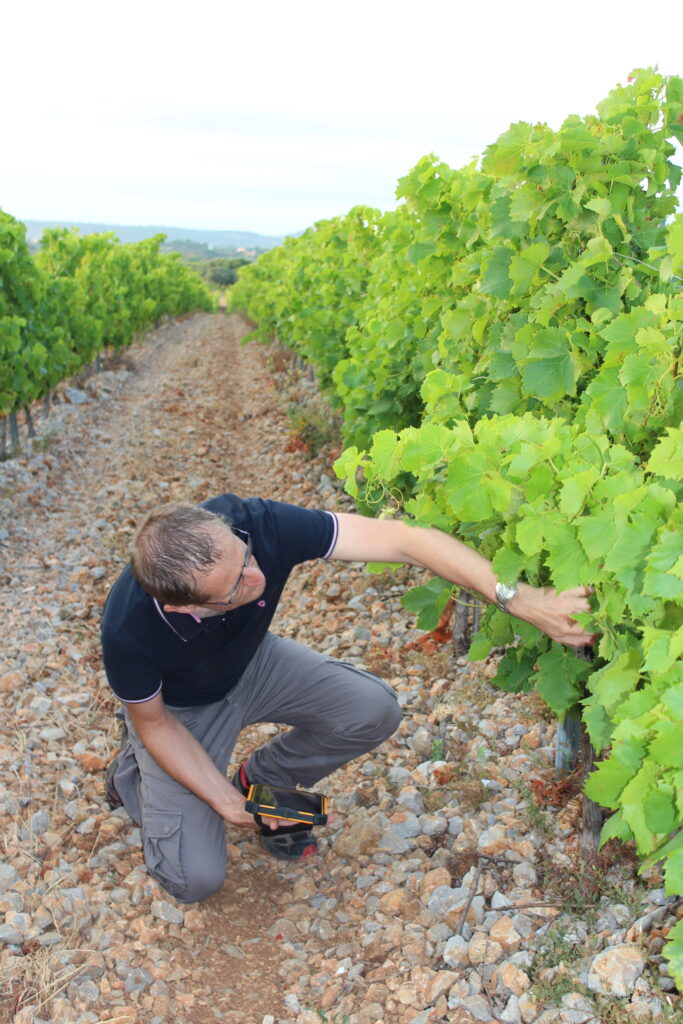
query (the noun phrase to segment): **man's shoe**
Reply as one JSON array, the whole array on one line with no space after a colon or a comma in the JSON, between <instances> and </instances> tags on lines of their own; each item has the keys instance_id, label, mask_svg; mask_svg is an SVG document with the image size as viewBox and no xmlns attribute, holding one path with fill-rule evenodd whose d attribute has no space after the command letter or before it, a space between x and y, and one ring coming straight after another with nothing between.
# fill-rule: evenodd
<instances>
[{"instance_id":1,"label":"man's shoe","mask_svg":"<svg viewBox=\"0 0 683 1024\"><path fill-rule=\"evenodd\" d=\"M281 860L288 861L298 861L314 855L317 851L317 843L311 828L302 823L291 826L283 826L273 830L265 824L260 815L253 815L259 828L259 838L265 850L271 855ZM246 774L246 762L242 762L231 782L243 796L247 795L250 784Z\"/></svg>"},{"instance_id":2,"label":"man's shoe","mask_svg":"<svg viewBox=\"0 0 683 1024\"><path fill-rule=\"evenodd\" d=\"M114 775L118 766L118 754L110 762L106 769L105 780L105 798L111 810L115 810L119 807L123 806L123 802L120 797L116 789L114 782Z\"/></svg>"},{"instance_id":3,"label":"man's shoe","mask_svg":"<svg viewBox=\"0 0 683 1024\"><path fill-rule=\"evenodd\" d=\"M117 713L116 717L121 719L121 729L119 743L119 751L112 759L107 767L105 777L105 798L111 810L115 810L119 807L123 806L123 802L120 797L116 789L114 782L114 776L118 767L119 755L126 744L128 740L128 732L126 723L121 714Z\"/></svg>"},{"instance_id":4,"label":"man's shoe","mask_svg":"<svg viewBox=\"0 0 683 1024\"><path fill-rule=\"evenodd\" d=\"M246 773L246 760L240 764L240 765L232 779L232 784L242 795L246 797L249 788L249 784Z\"/></svg>"},{"instance_id":5,"label":"man's shoe","mask_svg":"<svg viewBox=\"0 0 683 1024\"><path fill-rule=\"evenodd\" d=\"M274 830L262 825L259 837L260 841L266 852L280 860L289 861L298 861L313 856L317 853L317 843L311 828L305 825L282 827Z\"/></svg>"}]
</instances>

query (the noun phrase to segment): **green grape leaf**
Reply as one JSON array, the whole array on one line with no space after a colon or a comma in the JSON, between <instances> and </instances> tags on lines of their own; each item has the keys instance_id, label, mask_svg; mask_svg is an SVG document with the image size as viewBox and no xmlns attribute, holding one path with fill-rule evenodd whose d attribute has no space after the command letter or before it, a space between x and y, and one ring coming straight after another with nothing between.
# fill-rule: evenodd
<instances>
[{"instance_id":1,"label":"green grape leaf","mask_svg":"<svg viewBox=\"0 0 683 1024\"><path fill-rule=\"evenodd\" d=\"M535 658L533 652L518 650L508 650L500 662L497 673L493 680L494 684L504 691L513 693L528 692L533 688L533 675Z\"/></svg>"},{"instance_id":2,"label":"green grape leaf","mask_svg":"<svg viewBox=\"0 0 683 1024\"><path fill-rule=\"evenodd\" d=\"M436 577L427 583L412 588L401 596L400 601L403 607L419 616L417 624L420 629L429 630L435 629L452 591L453 584Z\"/></svg>"},{"instance_id":3,"label":"green grape leaf","mask_svg":"<svg viewBox=\"0 0 683 1024\"><path fill-rule=\"evenodd\" d=\"M487 633L480 629L474 637L467 654L468 661L478 661L483 660L487 657L494 645Z\"/></svg>"},{"instance_id":4,"label":"green grape leaf","mask_svg":"<svg viewBox=\"0 0 683 1024\"><path fill-rule=\"evenodd\" d=\"M667 232L667 247L672 259L672 272L680 275L683 270L683 215L679 214L671 223L668 227Z\"/></svg>"},{"instance_id":5,"label":"green grape leaf","mask_svg":"<svg viewBox=\"0 0 683 1024\"><path fill-rule=\"evenodd\" d=\"M431 474L435 466L444 460L449 447L453 444L455 435L443 424L426 423L419 428L408 428L401 433L400 468L418 474ZM465 432L469 432L466 425L461 425Z\"/></svg>"},{"instance_id":6,"label":"green grape leaf","mask_svg":"<svg viewBox=\"0 0 683 1024\"><path fill-rule=\"evenodd\" d=\"M589 266L610 261L613 255L613 250L607 239L601 236L596 236L588 241L585 252L581 259L585 266Z\"/></svg>"},{"instance_id":7,"label":"green grape leaf","mask_svg":"<svg viewBox=\"0 0 683 1024\"><path fill-rule=\"evenodd\" d=\"M421 491L413 498L408 499L405 503L404 508L407 515L412 517L416 525L439 528L444 532L452 532L453 525L452 518L440 501L435 500L433 495Z\"/></svg>"},{"instance_id":8,"label":"green grape leaf","mask_svg":"<svg viewBox=\"0 0 683 1024\"><path fill-rule=\"evenodd\" d=\"M482 162L482 169L486 174L490 174L496 177L504 177L518 171L524 153L531 140L534 130L532 126L526 122L518 122L511 125L509 129L498 138L495 143L487 147Z\"/></svg>"},{"instance_id":9,"label":"green grape leaf","mask_svg":"<svg viewBox=\"0 0 683 1024\"><path fill-rule=\"evenodd\" d=\"M674 632L656 627L644 626L643 631L643 649L645 653L644 669L657 673L665 673L673 666L682 653L683 645L683 626Z\"/></svg>"},{"instance_id":10,"label":"green grape leaf","mask_svg":"<svg viewBox=\"0 0 683 1024\"><path fill-rule=\"evenodd\" d=\"M652 596L664 599L674 599L683 595L683 538L679 530L664 529L660 533L657 542L651 549L646 560L647 566L644 577L643 592Z\"/></svg>"},{"instance_id":11,"label":"green grape leaf","mask_svg":"<svg viewBox=\"0 0 683 1024\"><path fill-rule=\"evenodd\" d=\"M507 544L497 549L492 561L493 569L498 577L503 580L515 580L519 579L523 572L528 571L529 559L528 555L517 549L513 546Z\"/></svg>"},{"instance_id":12,"label":"green grape leaf","mask_svg":"<svg viewBox=\"0 0 683 1024\"><path fill-rule=\"evenodd\" d=\"M447 478L448 487L447 502L452 511L461 519L477 522L490 518L494 508L490 493L485 485L486 475L496 475L496 468L487 453L478 449L462 453L449 464Z\"/></svg>"},{"instance_id":13,"label":"green grape leaf","mask_svg":"<svg viewBox=\"0 0 683 1024\"><path fill-rule=\"evenodd\" d=\"M664 691L661 698L662 702L673 718L677 721L683 722L683 683L679 683Z\"/></svg>"},{"instance_id":14,"label":"green grape leaf","mask_svg":"<svg viewBox=\"0 0 683 1024\"><path fill-rule=\"evenodd\" d=\"M526 355L518 360L522 368L522 385L524 394L551 402L575 393L578 376L578 366L566 333L555 328L547 328L536 333Z\"/></svg>"},{"instance_id":15,"label":"green grape leaf","mask_svg":"<svg viewBox=\"0 0 683 1024\"><path fill-rule=\"evenodd\" d=\"M658 847L644 861L641 867L641 872L647 870L658 861L669 856L678 851L683 853L683 831L679 831L673 838L667 839L658 845Z\"/></svg>"},{"instance_id":16,"label":"green grape leaf","mask_svg":"<svg viewBox=\"0 0 683 1024\"><path fill-rule=\"evenodd\" d=\"M368 466L373 476L377 476L384 480L391 480L395 475L398 469L400 454L398 446L398 436L394 431L386 429L374 434L371 447Z\"/></svg>"},{"instance_id":17,"label":"green grape leaf","mask_svg":"<svg viewBox=\"0 0 683 1024\"><path fill-rule=\"evenodd\" d=\"M512 282L508 274L513 252L508 248L504 246L496 249L487 261L480 289L483 293L501 299L507 298L512 287Z\"/></svg>"},{"instance_id":18,"label":"green grape leaf","mask_svg":"<svg viewBox=\"0 0 683 1024\"><path fill-rule=\"evenodd\" d=\"M617 839L623 842L626 842L633 838L633 834L627 822L624 820L623 813L619 810L612 814L604 823L601 830L599 842L599 851L608 842L612 839Z\"/></svg>"},{"instance_id":19,"label":"green grape leaf","mask_svg":"<svg viewBox=\"0 0 683 1024\"><path fill-rule=\"evenodd\" d=\"M583 395L581 404L585 415L592 412L597 418L599 423L603 429L621 433L626 415L628 401L626 392L619 378L617 367L605 367L595 376Z\"/></svg>"},{"instance_id":20,"label":"green grape leaf","mask_svg":"<svg viewBox=\"0 0 683 1024\"><path fill-rule=\"evenodd\" d=\"M473 383L463 374L457 374L447 373L442 370L433 370L427 374L420 388L420 394L427 408L436 411L441 415L451 415L462 414L462 406L460 402L460 395L473 389Z\"/></svg>"},{"instance_id":21,"label":"green grape leaf","mask_svg":"<svg viewBox=\"0 0 683 1024\"><path fill-rule=\"evenodd\" d=\"M584 791L589 798L608 808L615 809L619 808L619 798L624 788L633 777L636 769L632 765L619 760L614 756L599 763L594 771L588 776Z\"/></svg>"},{"instance_id":22,"label":"green grape leaf","mask_svg":"<svg viewBox=\"0 0 683 1024\"><path fill-rule=\"evenodd\" d=\"M683 892L683 850L677 850L669 854L665 861L664 869L665 879L665 892L667 896L680 896ZM679 969L683 976L683 933L682 931L680 945L680 954L681 961ZM670 827L672 828L681 823L678 819L675 825ZM661 829L662 832L672 830L670 829Z\"/></svg>"},{"instance_id":23,"label":"green grape leaf","mask_svg":"<svg viewBox=\"0 0 683 1024\"><path fill-rule=\"evenodd\" d=\"M547 551L546 563L550 569L553 583L558 590L562 591L581 584L590 584L594 575L594 569L589 562L579 541L576 528L570 524L555 521L546 525L544 544Z\"/></svg>"},{"instance_id":24,"label":"green grape leaf","mask_svg":"<svg viewBox=\"0 0 683 1024\"><path fill-rule=\"evenodd\" d=\"M663 948L663 953L668 961L668 972L674 980L679 991L683 988L683 921L680 921L669 931L667 944ZM672 889L670 894L667 888L667 894L675 895Z\"/></svg>"},{"instance_id":25,"label":"green grape leaf","mask_svg":"<svg viewBox=\"0 0 683 1024\"><path fill-rule=\"evenodd\" d=\"M645 820L645 808L651 792L656 788L658 779L658 766L649 760L644 761L636 775L627 784L622 791L620 801L625 819L633 832L639 854L649 854L655 846L655 836Z\"/></svg>"},{"instance_id":26,"label":"green grape leaf","mask_svg":"<svg viewBox=\"0 0 683 1024\"><path fill-rule=\"evenodd\" d=\"M605 198L595 198L583 204L586 208L598 213L599 217L601 220L609 216L612 212L612 205L609 199Z\"/></svg>"},{"instance_id":27,"label":"green grape leaf","mask_svg":"<svg viewBox=\"0 0 683 1024\"><path fill-rule=\"evenodd\" d=\"M441 320L443 331L440 340L447 341L458 341L465 338L471 326L472 320L472 313L468 308L462 307L457 307L443 313Z\"/></svg>"},{"instance_id":28,"label":"green grape leaf","mask_svg":"<svg viewBox=\"0 0 683 1024\"><path fill-rule=\"evenodd\" d=\"M510 263L508 273L513 285L514 294L526 293L540 267L545 263L550 251L548 246L543 243L535 243L524 249L521 253L514 255Z\"/></svg>"},{"instance_id":29,"label":"green grape leaf","mask_svg":"<svg viewBox=\"0 0 683 1024\"><path fill-rule=\"evenodd\" d=\"M608 716L613 716L622 702L636 687L640 679L641 671L640 666L642 660L638 649L633 649L621 655L610 664L605 666L592 674L589 681L590 688Z\"/></svg>"},{"instance_id":30,"label":"green grape leaf","mask_svg":"<svg viewBox=\"0 0 683 1024\"><path fill-rule=\"evenodd\" d=\"M588 495L600 476L598 468L592 468L576 473L564 483L560 495L559 507L562 512L570 516L575 516L582 508Z\"/></svg>"},{"instance_id":31,"label":"green grape leaf","mask_svg":"<svg viewBox=\"0 0 683 1024\"><path fill-rule=\"evenodd\" d=\"M658 764L668 767L683 768L683 744L681 740L681 729L679 724L674 722L664 722L659 726L657 736L649 745L649 757Z\"/></svg>"},{"instance_id":32,"label":"green grape leaf","mask_svg":"<svg viewBox=\"0 0 683 1024\"><path fill-rule=\"evenodd\" d=\"M667 479L683 480L683 428L678 428L668 428L666 432L667 436L662 439L652 451L648 465L648 471L659 475Z\"/></svg>"},{"instance_id":33,"label":"green grape leaf","mask_svg":"<svg viewBox=\"0 0 683 1024\"><path fill-rule=\"evenodd\" d=\"M333 465L334 473L340 478L345 479L345 490L353 497L358 497L357 471L363 463L367 452L359 451L357 447L353 446L344 451L341 456L337 459Z\"/></svg>"},{"instance_id":34,"label":"green grape leaf","mask_svg":"<svg viewBox=\"0 0 683 1024\"><path fill-rule=\"evenodd\" d=\"M410 245L407 251L406 256L407 261L412 264L416 264L425 258L434 254L436 250L436 243L432 241L416 242Z\"/></svg>"},{"instance_id":35,"label":"green grape leaf","mask_svg":"<svg viewBox=\"0 0 683 1024\"><path fill-rule=\"evenodd\" d=\"M645 824L653 833L668 834L680 824L680 818L675 803L673 788L661 785L657 788L650 791L646 798L644 806L644 814Z\"/></svg>"},{"instance_id":36,"label":"green grape leaf","mask_svg":"<svg viewBox=\"0 0 683 1024\"><path fill-rule=\"evenodd\" d=\"M604 707L597 702L596 698L590 697L581 702L584 709L582 718L586 726L591 743L598 752L609 746L613 729L613 723L605 711Z\"/></svg>"},{"instance_id":37,"label":"green grape leaf","mask_svg":"<svg viewBox=\"0 0 683 1024\"><path fill-rule=\"evenodd\" d=\"M537 659L537 671L533 679L537 689L550 708L559 718L563 718L566 711L575 706L582 695L581 679L587 674L587 665L576 658L575 654L555 644L550 650Z\"/></svg>"}]
</instances>

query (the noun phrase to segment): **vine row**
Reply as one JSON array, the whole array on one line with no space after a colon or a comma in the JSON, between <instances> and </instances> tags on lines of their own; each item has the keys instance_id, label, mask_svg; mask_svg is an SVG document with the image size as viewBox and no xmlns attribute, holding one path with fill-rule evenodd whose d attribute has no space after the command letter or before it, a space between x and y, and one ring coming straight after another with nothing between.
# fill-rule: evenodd
<instances>
[{"instance_id":1,"label":"vine row","mask_svg":"<svg viewBox=\"0 0 683 1024\"><path fill-rule=\"evenodd\" d=\"M398 183L401 205L390 214L364 208L320 224L265 255L241 274L230 301L259 324L253 336L266 340L276 336L312 364L342 416L346 449L334 467L364 512L405 513L415 522L456 534L491 558L499 578L564 589L580 583L595 587L594 609L585 621L601 636L591 664L490 607L483 617L469 656L482 659L494 646L506 648L495 683L513 693L536 687L559 718L579 711L594 747L604 754L585 791L612 813L603 826L601 840L633 841L645 866L662 861L668 894L683 893L683 512L683 394L681 344L683 333L683 222L675 194L681 180L674 142L683 142L683 79L638 68L586 117L569 116L557 132L544 125L514 124L471 165L456 171L429 155ZM450 594L450 584L436 580L404 596L426 629L434 626ZM672 930L665 950L678 985L683 988L683 921Z\"/></svg>"},{"instance_id":2,"label":"vine row","mask_svg":"<svg viewBox=\"0 0 683 1024\"><path fill-rule=\"evenodd\" d=\"M24 225L0 210L0 418L12 414L49 394L59 382L74 374L93 361L105 346L119 352L164 315L176 316L196 308L212 309L212 298L199 277L181 264L177 255L159 253L162 234L135 244L119 244L113 233L82 236L74 229L57 229L45 231L39 250L33 258L26 242Z\"/></svg>"}]
</instances>

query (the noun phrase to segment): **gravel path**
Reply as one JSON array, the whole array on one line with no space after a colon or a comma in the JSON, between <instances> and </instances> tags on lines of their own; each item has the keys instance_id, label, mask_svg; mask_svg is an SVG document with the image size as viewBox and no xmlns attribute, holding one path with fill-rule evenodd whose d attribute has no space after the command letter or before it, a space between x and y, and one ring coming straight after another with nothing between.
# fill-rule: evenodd
<instances>
[{"instance_id":1,"label":"gravel path","mask_svg":"<svg viewBox=\"0 0 683 1024\"><path fill-rule=\"evenodd\" d=\"M103 798L103 769L116 747L115 706L104 680L98 648L98 619L108 588L123 565L134 524L150 506L167 499L200 500L225 490L276 497L314 507L349 508L332 477L329 449L310 459L291 438L286 408L306 409L315 399L313 384L260 347L239 345L247 326L239 319L218 314L165 325L134 349L124 364L68 389L26 453L0 465L0 607L6 627L0 686L5 713L0 728L2 859L0 866L0 1024L295 1024L434 1024L658 1021L678 1019L678 995L661 959L661 945L680 908L662 893L656 873L636 884L628 852L604 861L592 882L577 871L577 796L552 784L553 728L535 699L503 696L486 682L494 666L453 662L447 651L428 656L398 598L414 573L370 577L354 564L314 564L295 572L274 628L346 660L362 662L394 684L407 713L398 734L379 750L334 775L327 786L336 820L321 833L321 854L312 864L283 866L264 855L254 836L237 832L229 837L233 869L223 890L203 905L177 905L144 871L137 832L123 811L110 813ZM244 733L235 760L277 729L263 725Z\"/></svg>"}]
</instances>

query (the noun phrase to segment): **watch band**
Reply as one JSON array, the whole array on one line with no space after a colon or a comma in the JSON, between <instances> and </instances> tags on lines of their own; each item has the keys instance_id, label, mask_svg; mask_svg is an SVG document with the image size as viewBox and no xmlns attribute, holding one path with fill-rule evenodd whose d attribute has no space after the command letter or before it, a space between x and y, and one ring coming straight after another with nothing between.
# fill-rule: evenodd
<instances>
[{"instance_id":1,"label":"watch band","mask_svg":"<svg viewBox=\"0 0 683 1024\"><path fill-rule=\"evenodd\" d=\"M511 586L498 582L495 587L495 602L500 610L509 614L508 603L517 595L518 589L518 584L514 582Z\"/></svg>"}]
</instances>

